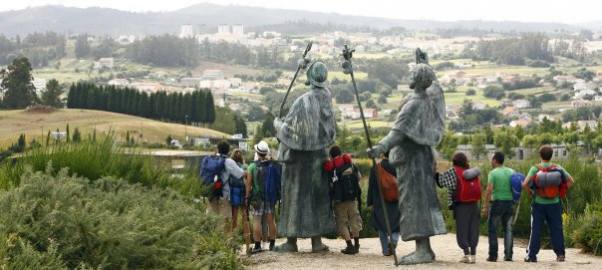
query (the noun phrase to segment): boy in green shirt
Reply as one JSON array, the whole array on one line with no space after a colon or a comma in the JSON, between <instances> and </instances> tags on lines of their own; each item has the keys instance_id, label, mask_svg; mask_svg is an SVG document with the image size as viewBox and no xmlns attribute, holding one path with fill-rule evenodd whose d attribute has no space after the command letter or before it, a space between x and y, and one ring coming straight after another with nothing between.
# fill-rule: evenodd
<instances>
[{"instance_id":1,"label":"boy in green shirt","mask_svg":"<svg viewBox=\"0 0 602 270\"><path fill-rule=\"evenodd\" d=\"M497 225L500 221L504 232L504 261L512 261L513 249L512 221L513 211L513 199L510 180L514 170L504 166L505 156L502 152L497 152L492 156L491 164L494 169L489 173L486 194L483 201L482 214L483 217L488 217L489 256L486 261L493 262L497 261L498 255ZM491 200L491 207L488 206Z\"/></svg>"},{"instance_id":2,"label":"boy in green shirt","mask_svg":"<svg viewBox=\"0 0 602 270\"><path fill-rule=\"evenodd\" d=\"M558 188L558 195L551 198L544 198L538 194L537 189L533 190L531 187L540 168L548 168L553 166L563 174L564 181L566 181L567 187L570 187L574 181L570 174L561 167L550 162L554 152L552 148L546 145L541 147L539 153L542 161L539 165L531 167L522 187L535 197L532 204L531 221L531 234L527 251L528 254L524 262L537 262L537 257L540 247L541 228L545 220L549 228L554 252L557 256L557 262L565 262L565 251L562 220L562 207L560 201L560 185Z\"/></svg>"}]
</instances>

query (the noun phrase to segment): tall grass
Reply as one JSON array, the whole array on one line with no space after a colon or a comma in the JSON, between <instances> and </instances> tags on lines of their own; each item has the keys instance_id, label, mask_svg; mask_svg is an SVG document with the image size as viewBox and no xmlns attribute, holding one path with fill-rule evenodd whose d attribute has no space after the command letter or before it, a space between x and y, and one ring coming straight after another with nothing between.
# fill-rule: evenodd
<instances>
[{"instance_id":1,"label":"tall grass","mask_svg":"<svg viewBox=\"0 0 602 270\"><path fill-rule=\"evenodd\" d=\"M170 187L185 195L196 196L200 191L199 183L191 172L184 177L179 179L171 178L168 165L159 163L151 157L138 155L134 153L126 153L124 149L116 146L111 137L106 137L96 141L85 141L78 143L64 143L33 149L19 156L0 164L0 188L7 189L18 186L20 181L20 176L25 172L26 168L30 168L34 171L44 171L49 167L50 173L55 174L64 168L68 168L69 175L81 176L93 181L106 176L111 176L122 179L130 183L138 183L148 187Z\"/></svg>"}]
</instances>

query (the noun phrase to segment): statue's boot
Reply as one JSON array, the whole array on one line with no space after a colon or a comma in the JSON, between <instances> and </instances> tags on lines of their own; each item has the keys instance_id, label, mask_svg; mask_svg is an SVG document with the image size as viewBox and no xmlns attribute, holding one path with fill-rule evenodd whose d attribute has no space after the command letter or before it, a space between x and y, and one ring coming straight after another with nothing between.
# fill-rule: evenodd
<instances>
[{"instance_id":1,"label":"statue's boot","mask_svg":"<svg viewBox=\"0 0 602 270\"><path fill-rule=\"evenodd\" d=\"M311 237L312 248L312 252L316 253L317 252L324 252L329 250L329 247L323 244L321 238L321 236Z\"/></svg>"},{"instance_id":2,"label":"statue's boot","mask_svg":"<svg viewBox=\"0 0 602 270\"><path fill-rule=\"evenodd\" d=\"M286 242L274 248L274 251L279 252L298 252L297 239L297 238L292 237L288 237Z\"/></svg>"},{"instance_id":3,"label":"statue's boot","mask_svg":"<svg viewBox=\"0 0 602 270\"><path fill-rule=\"evenodd\" d=\"M399 263L401 265L411 265L418 264L431 263L435 261L435 255L431 248L429 238L422 239L416 239L416 251L404 256L400 258Z\"/></svg>"}]
</instances>

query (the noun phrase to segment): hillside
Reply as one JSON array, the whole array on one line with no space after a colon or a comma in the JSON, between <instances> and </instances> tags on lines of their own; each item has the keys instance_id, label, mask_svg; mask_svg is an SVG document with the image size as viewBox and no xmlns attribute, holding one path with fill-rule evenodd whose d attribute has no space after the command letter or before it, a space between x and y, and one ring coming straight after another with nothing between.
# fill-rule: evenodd
<instances>
[{"instance_id":1,"label":"hillside","mask_svg":"<svg viewBox=\"0 0 602 270\"><path fill-rule=\"evenodd\" d=\"M44 141L48 131L59 129L63 132L68 123L71 131L78 127L85 137L95 128L98 134L107 133L113 130L118 140L124 140L127 132L138 142L161 143L165 142L166 137L170 136L183 140L186 132L191 136L205 136L215 138L220 138L230 136L224 133L209 129L162 122L144 118L109 112L91 110L69 109L63 109L50 113L29 112L22 110L0 111L0 147L4 147L15 142L21 133L26 134L28 142L33 138Z\"/></svg>"},{"instance_id":2,"label":"hillside","mask_svg":"<svg viewBox=\"0 0 602 270\"><path fill-rule=\"evenodd\" d=\"M191 24L201 31L214 32L217 24L243 24L248 27L272 25L276 28L280 25L287 22L304 20L316 23L355 26L365 26L378 29L393 27L404 27L410 29L462 29L511 32L552 32L562 29L570 31L580 27L558 23L529 23L506 21L460 21L452 22L428 20L405 20L371 17L356 16L333 13L324 13L296 10L272 9L257 7L208 4L204 3L169 12L156 12L138 13L106 8L78 8L59 6L48 6L36 7L19 10L0 12L0 33L10 36L27 34L33 32L52 31L71 34L78 33L86 33L98 35L149 34L178 33L181 24Z\"/></svg>"}]
</instances>

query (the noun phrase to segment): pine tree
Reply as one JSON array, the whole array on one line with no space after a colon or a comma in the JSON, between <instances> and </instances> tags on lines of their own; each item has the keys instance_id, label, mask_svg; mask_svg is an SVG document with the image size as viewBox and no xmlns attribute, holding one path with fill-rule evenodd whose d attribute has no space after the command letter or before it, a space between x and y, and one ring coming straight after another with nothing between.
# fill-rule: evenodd
<instances>
[{"instance_id":1,"label":"pine tree","mask_svg":"<svg viewBox=\"0 0 602 270\"><path fill-rule=\"evenodd\" d=\"M198 99L199 91L194 91L190 97L189 104L190 104L189 121L193 123L198 122L198 111L199 105L197 101Z\"/></svg>"},{"instance_id":2,"label":"pine tree","mask_svg":"<svg viewBox=\"0 0 602 270\"><path fill-rule=\"evenodd\" d=\"M3 102L3 106L10 109L22 109L34 103L37 99L35 88L32 82L33 78L31 65L29 61L26 57L16 57L13 61L7 68L0 71L0 77L2 81L0 85L0 90L4 92Z\"/></svg>"},{"instance_id":3,"label":"pine tree","mask_svg":"<svg viewBox=\"0 0 602 270\"><path fill-rule=\"evenodd\" d=\"M236 133L238 134L242 134L244 138L248 137L247 130L247 126L243 118L237 113L234 117L234 120L236 124Z\"/></svg>"},{"instance_id":4,"label":"pine tree","mask_svg":"<svg viewBox=\"0 0 602 270\"><path fill-rule=\"evenodd\" d=\"M206 109L207 105L207 98L206 91L199 91L197 103L198 105L197 123L203 123L203 124L207 122L207 115L206 117L207 111Z\"/></svg>"},{"instance_id":5,"label":"pine tree","mask_svg":"<svg viewBox=\"0 0 602 270\"><path fill-rule=\"evenodd\" d=\"M75 93L76 95L76 88L75 84L71 84L71 86L70 86L67 98L67 107L70 108L75 108L76 100Z\"/></svg>"},{"instance_id":6,"label":"pine tree","mask_svg":"<svg viewBox=\"0 0 602 270\"><path fill-rule=\"evenodd\" d=\"M211 92L209 91L207 91L206 102L206 108L205 106L206 113L206 117L205 122L211 124L215 122L215 118L216 118L214 102L213 96Z\"/></svg>"},{"instance_id":7,"label":"pine tree","mask_svg":"<svg viewBox=\"0 0 602 270\"><path fill-rule=\"evenodd\" d=\"M262 124L261 127L262 135L265 137L273 137L276 135L276 131L274 125L274 117L271 112L269 113L267 113L266 118Z\"/></svg>"}]
</instances>

